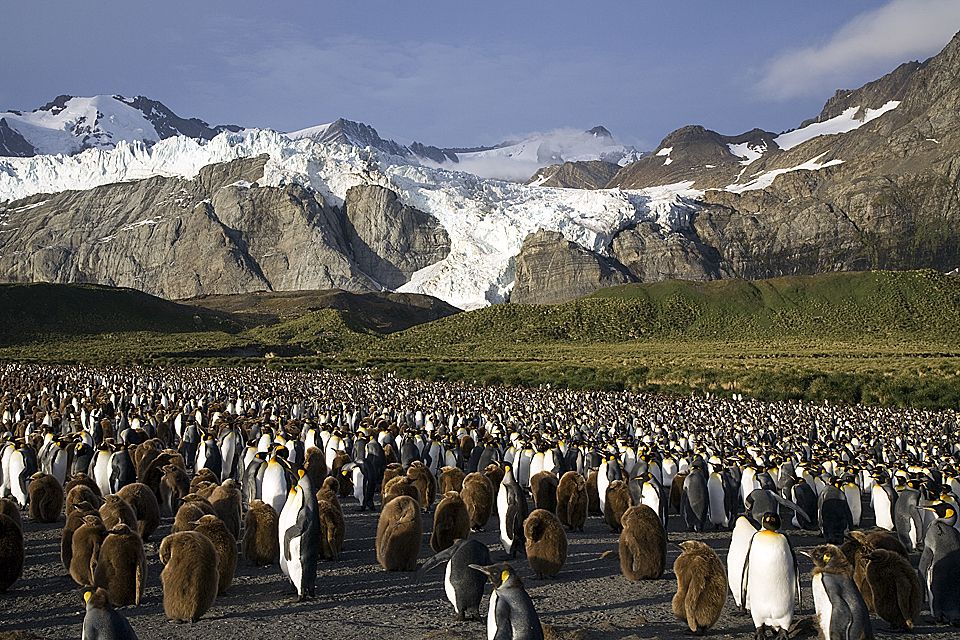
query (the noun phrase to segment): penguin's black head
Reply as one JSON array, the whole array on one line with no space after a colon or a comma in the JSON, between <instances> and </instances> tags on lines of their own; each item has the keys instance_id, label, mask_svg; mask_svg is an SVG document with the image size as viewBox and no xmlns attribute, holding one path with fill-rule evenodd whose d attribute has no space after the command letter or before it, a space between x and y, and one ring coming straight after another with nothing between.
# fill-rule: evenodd
<instances>
[{"instance_id":1,"label":"penguin's black head","mask_svg":"<svg viewBox=\"0 0 960 640\"><path fill-rule=\"evenodd\" d=\"M953 526L957 521L958 516L956 508L953 504L945 502L938 502L920 508L924 510L932 511L936 514L939 521L942 521L951 526Z\"/></svg>"},{"instance_id":2,"label":"penguin's black head","mask_svg":"<svg viewBox=\"0 0 960 640\"><path fill-rule=\"evenodd\" d=\"M507 563L501 563L497 564L483 566L472 564L468 565L473 569L479 571L487 575L495 589L506 588L517 586L522 584L511 565Z\"/></svg>"},{"instance_id":3,"label":"penguin's black head","mask_svg":"<svg viewBox=\"0 0 960 640\"><path fill-rule=\"evenodd\" d=\"M781 525L781 519L778 513L768 512L761 517L761 525L763 529L771 531L778 531Z\"/></svg>"}]
</instances>

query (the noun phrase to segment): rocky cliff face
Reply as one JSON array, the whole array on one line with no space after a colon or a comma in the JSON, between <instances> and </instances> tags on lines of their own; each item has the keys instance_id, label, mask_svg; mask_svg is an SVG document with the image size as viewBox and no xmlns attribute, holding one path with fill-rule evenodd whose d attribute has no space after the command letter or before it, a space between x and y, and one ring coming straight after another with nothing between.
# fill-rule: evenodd
<instances>
[{"instance_id":1,"label":"rocky cliff face","mask_svg":"<svg viewBox=\"0 0 960 640\"><path fill-rule=\"evenodd\" d=\"M620 170L620 165L600 160L596 161L588 161L566 162L559 165L552 165L541 169L526 183L539 186L580 189L600 189L605 187Z\"/></svg>"},{"instance_id":2,"label":"rocky cliff face","mask_svg":"<svg viewBox=\"0 0 960 640\"><path fill-rule=\"evenodd\" d=\"M720 264L720 255L717 250L704 244L689 234L671 232L652 222L646 222L616 234L612 244L612 255L637 280L643 282L677 279L700 281L718 279L727 274Z\"/></svg>"},{"instance_id":3,"label":"rocky cliff face","mask_svg":"<svg viewBox=\"0 0 960 640\"><path fill-rule=\"evenodd\" d=\"M555 303L585 295L599 288L631 282L633 278L617 263L568 241L558 232L540 230L524 239L521 251L516 260L516 279L510 302L523 303Z\"/></svg>"},{"instance_id":4,"label":"rocky cliff face","mask_svg":"<svg viewBox=\"0 0 960 640\"><path fill-rule=\"evenodd\" d=\"M445 230L433 216L402 204L395 193L379 185L359 185L351 188L347 193L344 206L346 217L345 233L354 261L361 270L375 281L389 289L397 288L408 280L413 273L446 257L450 250L450 239Z\"/></svg>"},{"instance_id":5,"label":"rocky cliff face","mask_svg":"<svg viewBox=\"0 0 960 640\"><path fill-rule=\"evenodd\" d=\"M4 280L96 283L131 287L170 299L265 290L340 289L363 291L380 289L382 284L368 275L369 265L358 245L358 238L384 252L381 269L392 269L403 282L417 265L426 266L436 256L444 255L450 244L431 221L397 203L395 195L384 189L374 194L361 194L352 210L362 234L341 209L328 205L319 194L300 186L258 187L255 181L263 175L265 156L206 166L195 180L156 177L136 182L109 185L85 191L33 196L0 209L0 274ZM371 223L372 216L381 214L378 225Z\"/></svg>"}]
</instances>

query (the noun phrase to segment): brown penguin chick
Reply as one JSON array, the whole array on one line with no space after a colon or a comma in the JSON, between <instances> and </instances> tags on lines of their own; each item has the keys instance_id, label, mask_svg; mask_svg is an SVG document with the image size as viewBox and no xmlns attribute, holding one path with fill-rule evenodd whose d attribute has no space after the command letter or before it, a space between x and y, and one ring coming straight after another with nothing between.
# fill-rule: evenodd
<instances>
[{"instance_id":1,"label":"brown penguin chick","mask_svg":"<svg viewBox=\"0 0 960 640\"><path fill-rule=\"evenodd\" d=\"M138 533L127 525L120 522L106 533L97 556L92 563L94 586L103 588L107 590L111 603L118 607L140 604L146 580L146 560L142 541Z\"/></svg>"},{"instance_id":2,"label":"brown penguin chick","mask_svg":"<svg viewBox=\"0 0 960 640\"><path fill-rule=\"evenodd\" d=\"M344 517L339 504L322 498L318 503L318 517L320 525L320 556L327 560L339 560L345 534L345 526Z\"/></svg>"},{"instance_id":3,"label":"brown penguin chick","mask_svg":"<svg viewBox=\"0 0 960 640\"><path fill-rule=\"evenodd\" d=\"M195 472L194 476L190 481L190 493L198 493L198 489L202 483L208 482L215 485L219 484L219 479L213 471L207 468L201 468Z\"/></svg>"},{"instance_id":4,"label":"brown penguin chick","mask_svg":"<svg viewBox=\"0 0 960 640\"><path fill-rule=\"evenodd\" d=\"M93 506L98 508L102 502L102 494L99 488L93 479L85 473L81 472L73 475L71 479L65 484L64 489L66 496L77 486L86 486L97 498L98 502L89 501Z\"/></svg>"},{"instance_id":5,"label":"brown penguin chick","mask_svg":"<svg viewBox=\"0 0 960 640\"><path fill-rule=\"evenodd\" d=\"M339 499L339 481L335 478L329 475L323 482L320 488L317 492L317 500L326 500L336 505L338 509L342 509Z\"/></svg>"},{"instance_id":6,"label":"brown penguin chick","mask_svg":"<svg viewBox=\"0 0 960 640\"><path fill-rule=\"evenodd\" d=\"M117 493L133 510L137 523L137 531L143 541L149 541L150 537L160 524L160 514L159 505L155 496L148 486L142 483L136 482L122 487Z\"/></svg>"},{"instance_id":7,"label":"brown penguin chick","mask_svg":"<svg viewBox=\"0 0 960 640\"><path fill-rule=\"evenodd\" d=\"M163 474L160 479L159 490L161 513L168 516L173 516L178 510L184 497L190 494L190 481L185 471L177 465L168 465L163 468Z\"/></svg>"},{"instance_id":8,"label":"brown penguin chick","mask_svg":"<svg viewBox=\"0 0 960 640\"><path fill-rule=\"evenodd\" d=\"M672 609L678 620L685 621L692 633L699 633L714 626L721 614L726 601L728 588L725 568L716 553L707 544L697 541L686 541L679 544L682 551L674 563L674 570L677 580L677 591L672 601Z\"/></svg>"},{"instance_id":9,"label":"brown penguin chick","mask_svg":"<svg viewBox=\"0 0 960 640\"><path fill-rule=\"evenodd\" d=\"M193 530L207 537L213 544L217 552L218 562L218 595L225 593L231 584L235 574L237 559L237 540L227 528L224 522L218 517L214 515L205 515L196 522Z\"/></svg>"},{"instance_id":10,"label":"brown penguin chick","mask_svg":"<svg viewBox=\"0 0 960 640\"><path fill-rule=\"evenodd\" d=\"M149 464L160 455L163 444L157 439L150 439L130 449L132 462L136 471L138 480L142 482L143 474Z\"/></svg>"},{"instance_id":11,"label":"brown penguin chick","mask_svg":"<svg viewBox=\"0 0 960 640\"><path fill-rule=\"evenodd\" d=\"M279 563L279 520L277 512L269 505L260 500L254 500L250 504L245 517L242 542L242 555L251 564L255 566L264 566Z\"/></svg>"},{"instance_id":12,"label":"brown penguin chick","mask_svg":"<svg viewBox=\"0 0 960 640\"><path fill-rule=\"evenodd\" d=\"M531 568L540 579L554 577L558 574L565 562L567 551L567 538L559 519L550 511L538 508L531 512L523 524L524 533L526 541L526 555Z\"/></svg>"},{"instance_id":13,"label":"brown penguin chick","mask_svg":"<svg viewBox=\"0 0 960 640\"><path fill-rule=\"evenodd\" d=\"M436 481L429 468L420 461L414 461L407 470L407 476L419 492L419 497L418 501L423 511L427 512L433 504L436 497L437 487Z\"/></svg>"},{"instance_id":14,"label":"brown penguin chick","mask_svg":"<svg viewBox=\"0 0 960 640\"><path fill-rule=\"evenodd\" d=\"M475 445L474 439L469 435L464 435L460 437L458 442L461 458L465 461L469 460Z\"/></svg>"},{"instance_id":15,"label":"brown penguin chick","mask_svg":"<svg viewBox=\"0 0 960 640\"><path fill-rule=\"evenodd\" d=\"M592 468L588 473L586 480L586 486L588 501L588 515L603 515L600 504L598 484L598 471Z\"/></svg>"},{"instance_id":16,"label":"brown penguin chick","mask_svg":"<svg viewBox=\"0 0 960 640\"><path fill-rule=\"evenodd\" d=\"M239 539L242 508L242 496L236 482L232 479L227 479L213 490L208 499L216 514L223 522L229 532L233 535L235 539Z\"/></svg>"},{"instance_id":17,"label":"brown penguin chick","mask_svg":"<svg viewBox=\"0 0 960 640\"><path fill-rule=\"evenodd\" d=\"M457 491L450 491L445 494L435 510L432 530L430 540L430 545L434 552L439 552L451 546L458 539L465 539L469 537L470 529L470 518L466 504Z\"/></svg>"},{"instance_id":18,"label":"brown penguin chick","mask_svg":"<svg viewBox=\"0 0 960 640\"><path fill-rule=\"evenodd\" d=\"M493 486L490 480L484 473L473 472L464 477L461 497L467 509L470 522L470 528L474 530L482 530L486 525L492 514L495 497Z\"/></svg>"},{"instance_id":19,"label":"brown penguin chick","mask_svg":"<svg viewBox=\"0 0 960 640\"><path fill-rule=\"evenodd\" d=\"M394 464L399 464L399 460L395 450L392 444L388 443L383 446L384 454L384 459L387 465ZM401 471L402 473L402 466Z\"/></svg>"},{"instance_id":20,"label":"brown penguin chick","mask_svg":"<svg viewBox=\"0 0 960 640\"><path fill-rule=\"evenodd\" d=\"M560 479L557 489L557 516L561 523L570 529L582 531L586 520L588 504L586 481L577 471L567 471Z\"/></svg>"},{"instance_id":21,"label":"brown penguin chick","mask_svg":"<svg viewBox=\"0 0 960 640\"><path fill-rule=\"evenodd\" d=\"M384 505L379 516L376 537L376 557L382 568L388 571L416 571L422 535L422 526L420 514L420 506L414 498L403 494L394 498Z\"/></svg>"},{"instance_id":22,"label":"brown penguin chick","mask_svg":"<svg viewBox=\"0 0 960 640\"><path fill-rule=\"evenodd\" d=\"M24 563L24 543L22 529L15 521L4 513L0 513L0 593L4 592L22 576Z\"/></svg>"},{"instance_id":23,"label":"brown penguin chick","mask_svg":"<svg viewBox=\"0 0 960 640\"><path fill-rule=\"evenodd\" d=\"M338 479L340 492L340 497L348 497L353 495L353 484L351 475L342 473L342 467L352 461L348 453L344 451L339 451L335 456L331 470L330 475Z\"/></svg>"},{"instance_id":24,"label":"brown penguin chick","mask_svg":"<svg viewBox=\"0 0 960 640\"><path fill-rule=\"evenodd\" d=\"M89 503L83 502L73 505L67 515L65 525L61 532L61 562L65 571L69 572L72 556L72 542L74 533L84 522L83 518L87 515L96 515L99 519L99 512Z\"/></svg>"},{"instance_id":25,"label":"brown penguin chick","mask_svg":"<svg viewBox=\"0 0 960 640\"><path fill-rule=\"evenodd\" d=\"M18 504L11 498L0 498L0 513L9 517L18 527L22 531L23 527L22 522L22 518Z\"/></svg>"},{"instance_id":26,"label":"brown penguin chick","mask_svg":"<svg viewBox=\"0 0 960 640\"><path fill-rule=\"evenodd\" d=\"M548 471L541 471L533 476L530 480L532 493L536 509L544 509L551 512L556 513L558 500L557 496L558 484L558 479L554 474Z\"/></svg>"},{"instance_id":27,"label":"brown penguin chick","mask_svg":"<svg viewBox=\"0 0 960 640\"><path fill-rule=\"evenodd\" d=\"M209 499L217 485L217 483L207 481L203 481L192 485L192 493L209 501Z\"/></svg>"},{"instance_id":28,"label":"brown penguin chick","mask_svg":"<svg viewBox=\"0 0 960 640\"><path fill-rule=\"evenodd\" d=\"M184 497L181 505L176 514L171 532L173 533L192 530L190 523L195 522L200 519L203 515L216 515L214 509L207 500L195 494L191 493Z\"/></svg>"},{"instance_id":29,"label":"brown penguin chick","mask_svg":"<svg viewBox=\"0 0 960 640\"><path fill-rule=\"evenodd\" d=\"M219 580L217 552L212 542L205 536L195 531L183 531L166 536L161 543L159 553L161 562L165 565L161 573L164 612L167 618L179 622L196 622L212 606L217 593Z\"/></svg>"},{"instance_id":30,"label":"brown penguin chick","mask_svg":"<svg viewBox=\"0 0 960 640\"><path fill-rule=\"evenodd\" d=\"M504 468L499 464L491 463L482 472L490 482L492 487L492 495L497 497L499 488L505 474ZM493 509L496 510L496 501L494 498L493 505Z\"/></svg>"},{"instance_id":31,"label":"brown penguin chick","mask_svg":"<svg viewBox=\"0 0 960 640\"><path fill-rule=\"evenodd\" d=\"M38 472L32 475L28 488L29 514L31 520L43 523L52 523L59 520L63 509L65 496L60 482L52 475Z\"/></svg>"},{"instance_id":32,"label":"brown penguin chick","mask_svg":"<svg viewBox=\"0 0 960 640\"><path fill-rule=\"evenodd\" d=\"M619 557L622 573L630 581L658 579L663 575L666 563L666 534L659 516L653 509L646 505L639 505L628 508L621 520L623 529L619 537Z\"/></svg>"},{"instance_id":33,"label":"brown penguin chick","mask_svg":"<svg viewBox=\"0 0 960 640\"><path fill-rule=\"evenodd\" d=\"M138 480L151 488L157 496L163 509L164 498L161 488L164 476L168 472L164 469L169 466L177 467L182 471L186 486L183 491L183 495L189 494L189 478L186 474L182 456L173 450L165 449L158 454L156 458L147 463L144 470L138 476ZM172 512L168 514L163 512L167 515L172 515Z\"/></svg>"},{"instance_id":34,"label":"brown penguin chick","mask_svg":"<svg viewBox=\"0 0 960 640\"><path fill-rule=\"evenodd\" d=\"M71 560L69 570L72 579L81 587L91 586L93 582L92 568L98 556L106 531L99 514L90 514L83 517L83 524L75 530L71 540L72 549Z\"/></svg>"},{"instance_id":35,"label":"brown penguin chick","mask_svg":"<svg viewBox=\"0 0 960 640\"><path fill-rule=\"evenodd\" d=\"M396 477L403 475L403 468L401 464L397 462L393 462L386 465L381 485L381 489L386 486L389 481Z\"/></svg>"},{"instance_id":36,"label":"brown penguin chick","mask_svg":"<svg viewBox=\"0 0 960 640\"><path fill-rule=\"evenodd\" d=\"M76 504L85 502L97 509L101 506L103 501L99 493L92 490L87 486L83 484L74 485L66 494L65 503L65 513L69 515Z\"/></svg>"},{"instance_id":37,"label":"brown penguin chick","mask_svg":"<svg viewBox=\"0 0 960 640\"><path fill-rule=\"evenodd\" d=\"M671 485L669 495L669 506L674 512L679 513L681 509L681 502L683 491L683 487L685 480L688 475L688 472L679 472L674 478Z\"/></svg>"},{"instance_id":38,"label":"brown penguin chick","mask_svg":"<svg viewBox=\"0 0 960 640\"><path fill-rule=\"evenodd\" d=\"M315 447L311 447L305 451L304 465L303 466L307 476L310 480L313 487L320 487L327 476L327 468L324 454L320 448Z\"/></svg>"},{"instance_id":39,"label":"brown penguin chick","mask_svg":"<svg viewBox=\"0 0 960 640\"><path fill-rule=\"evenodd\" d=\"M608 485L606 492L604 516L606 522L613 532L620 532L623 528L621 521L622 516L631 507L631 498L627 484L621 480L615 480Z\"/></svg>"},{"instance_id":40,"label":"brown penguin chick","mask_svg":"<svg viewBox=\"0 0 960 640\"><path fill-rule=\"evenodd\" d=\"M456 467L446 466L441 469L438 483L439 485L439 492L442 496L450 491L462 492L463 484L465 476L464 472Z\"/></svg>"},{"instance_id":41,"label":"brown penguin chick","mask_svg":"<svg viewBox=\"0 0 960 640\"><path fill-rule=\"evenodd\" d=\"M896 552L885 549L874 549L865 554L865 577L861 591L868 609L889 624L895 629L909 631L913 629L922 607L923 593L917 572L908 560Z\"/></svg>"},{"instance_id":42,"label":"brown penguin chick","mask_svg":"<svg viewBox=\"0 0 960 640\"><path fill-rule=\"evenodd\" d=\"M105 497L103 505L99 508L99 513L105 528L108 530L121 523L126 524L132 529L137 529L138 526L136 516L132 507L117 494L112 494Z\"/></svg>"},{"instance_id":43,"label":"brown penguin chick","mask_svg":"<svg viewBox=\"0 0 960 640\"><path fill-rule=\"evenodd\" d=\"M384 487L381 498L383 507L393 499L399 496L409 496L418 502L421 498L421 494L419 490L407 476L397 476L389 481Z\"/></svg>"}]
</instances>

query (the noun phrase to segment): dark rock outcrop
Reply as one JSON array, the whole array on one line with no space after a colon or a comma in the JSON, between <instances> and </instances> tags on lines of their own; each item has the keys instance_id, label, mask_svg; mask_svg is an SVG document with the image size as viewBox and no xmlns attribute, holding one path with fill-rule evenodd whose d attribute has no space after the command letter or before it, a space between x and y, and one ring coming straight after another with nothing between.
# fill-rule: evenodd
<instances>
[{"instance_id":1,"label":"dark rock outcrop","mask_svg":"<svg viewBox=\"0 0 960 640\"><path fill-rule=\"evenodd\" d=\"M386 288L393 289L405 283L414 272L445 258L450 252L450 239L445 230L433 216L401 203L394 191L375 185L354 186L347 192L344 207L346 217L345 234L354 261L361 271Z\"/></svg>"},{"instance_id":2,"label":"dark rock outcrop","mask_svg":"<svg viewBox=\"0 0 960 640\"><path fill-rule=\"evenodd\" d=\"M9 126L5 118L0 118L0 156L27 157L35 155L36 151L32 145L19 133Z\"/></svg>"},{"instance_id":3,"label":"dark rock outcrop","mask_svg":"<svg viewBox=\"0 0 960 640\"><path fill-rule=\"evenodd\" d=\"M561 233L541 229L525 238L520 253L516 258L516 280L510 299L517 303L555 303L583 296L603 287L613 286L633 281L632 277L615 261L599 255L565 239Z\"/></svg>"},{"instance_id":4,"label":"dark rock outcrop","mask_svg":"<svg viewBox=\"0 0 960 640\"><path fill-rule=\"evenodd\" d=\"M719 263L720 256L716 249L706 246L688 234L669 231L652 222L642 222L636 226L617 233L612 244L612 254L639 282L649 282L672 279L694 280L698 281L718 279L724 275Z\"/></svg>"},{"instance_id":5,"label":"dark rock outcrop","mask_svg":"<svg viewBox=\"0 0 960 640\"><path fill-rule=\"evenodd\" d=\"M617 173L620 169L619 165L601 160L591 161L566 162L559 165L552 165L541 169L526 183L546 187L553 187L583 189L597 189L604 188Z\"/></svg>"}]
</instances>

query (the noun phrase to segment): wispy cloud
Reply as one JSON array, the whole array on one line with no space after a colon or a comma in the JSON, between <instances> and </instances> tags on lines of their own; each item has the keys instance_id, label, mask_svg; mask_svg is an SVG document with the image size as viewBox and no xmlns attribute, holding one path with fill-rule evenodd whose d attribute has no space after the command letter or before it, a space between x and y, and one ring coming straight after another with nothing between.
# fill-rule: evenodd
<instances>
[{"instance_id":1,"label":"wispy cloud","mask_svg":"<svg viewBox=\"0 0 960 640\"><path fill-rule=\"evenodd\" d=\"M960 28L960 0L891 0L881 7L861 14L827 38L823 44L785 52L778 56L767 66L758 88L762 95L777 99L787 99L821 93L859 81L863 73L887 67L891 69L899 63L915 57L925 58L939 51Z\"/></svg>"}]
</instances>

